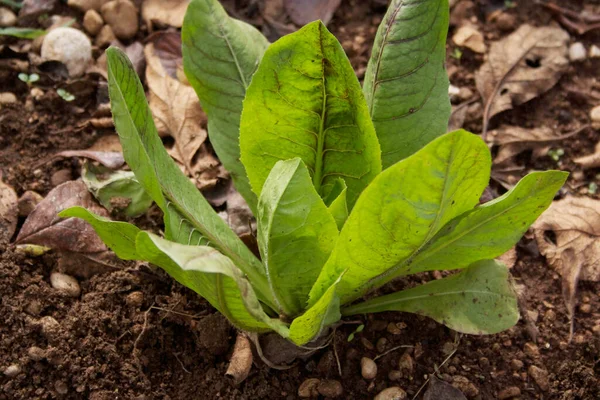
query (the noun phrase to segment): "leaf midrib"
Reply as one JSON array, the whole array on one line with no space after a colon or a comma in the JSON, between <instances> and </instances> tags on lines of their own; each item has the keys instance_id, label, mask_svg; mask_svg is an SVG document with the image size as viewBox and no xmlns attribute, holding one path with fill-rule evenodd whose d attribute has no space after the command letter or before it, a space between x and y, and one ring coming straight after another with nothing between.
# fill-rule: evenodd
<instances>
[{"instance_id":1,"label":"leaf midrib","mask_svg":"<svg viewBox=\"0 0 600 400\"><path fill-rule=\"evenodd\" d=\"M322 100L320 124L318 133L317 146L313 184L317 192L322 195L321 190L323 169L324 159L323 161L324 153L325 131L327 99L325 68L326 59L323 45L322 24L318 24L319 38L319 42L322 59L321 61L322 65Z\"/></svg>"}]
</instances>

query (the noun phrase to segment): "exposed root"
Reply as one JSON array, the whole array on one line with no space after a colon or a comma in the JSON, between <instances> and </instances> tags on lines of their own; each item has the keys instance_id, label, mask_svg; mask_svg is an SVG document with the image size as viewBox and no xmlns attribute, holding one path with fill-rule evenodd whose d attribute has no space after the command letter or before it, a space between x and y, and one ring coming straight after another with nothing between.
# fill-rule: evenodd
<instances>
[{"instance_id":1,"label":"exposed root","mask_svg":"<svg viewBox=\"0 0 600 400\"><path fill-rule=\"evenodd\" d=\"M279 365L275 364L268 359L264 356L260 342L258 336L258 334L254 333L248 333L247 335L254 344L256 349L257 353L263 362L270 368L278 370L287 370L293 368L295 365L295 363L288 365Z\"/></svg>"}]
</instances>

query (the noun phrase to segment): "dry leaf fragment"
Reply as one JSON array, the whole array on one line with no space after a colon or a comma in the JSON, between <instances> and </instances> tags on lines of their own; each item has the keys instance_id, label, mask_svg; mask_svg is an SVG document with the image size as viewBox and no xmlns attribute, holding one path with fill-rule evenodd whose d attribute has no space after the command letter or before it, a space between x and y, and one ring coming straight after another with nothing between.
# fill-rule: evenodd
<instances>
[{"instance_id":1,"label":"dry leaf fragment","mask_svg":"<svg viewBox=\"0 0 600 400\"><path fill-rule=\"evenodd\" d=\"M236 339L232 356L227 370L225 375L232 378L235 385L237 385L244 381L248 376L252 366L253 358L251 344L248 338L242 333L238 333Z\"/></svg>"},{"instance_id":2,"label":"dry leaf fragment","mask_svg":"<svg viewBox=\"0 0 600 400\"><path fill-rule=\"evenodd\" d=\"M460 27L453 36L452 39L455 44L461 47L465 47L477 53L481 53L482 54L486 52L486 47L482 33L475 27L472 25L468 24Z\"/></svg>"},{"instance_id":3,"label":"dry leaf fragment","mask_svg":"<svg viewBox=\"0 0 600 400\"><path fill-rule=\"evenodd\" d=\"M486 140L494 145L500 146L499 150L494 160L494 164L501 164L524 151L529 150L538 150L554 143L571 137L588 128L588 125L567 134L562 134L556 130L548 127L542 126L530 129L516 126L503 125L497 129L489 132Z\"/></svg>"},{"instance_id":4,"label":"dry leaf fragment","mask_svg":"<svg viewBox=\"0 0 600 400\"><path fill-rule=\"evenodd\" d=\"M569 36L567 32L557 27L542 27L538 28L525 24L507 37L491 44L489 53L486 61L476 74L476 85L486 104L483 131L487 131L487 122L492 116L526 102L547 91L555 85L567 68L569 63L567 57Z\"/></svg>"},{"instance_id":5,"label":"dry leaf fragment","mask_svg":"<svg viewBox=\"0 0 600 400\"><path fill-rule=\"evenodd\" d=\"M187 7L190 1L188 0L145 0L142 6L142 18L147 24L149 31L153 31L153 25L155 24L170 26L178 28L182 27L183 21Z\"/></svg>"},{"instance_id":6,"label":"dry leaf fragment","mask_svg":"<svg viewBox=\"0 0 600 400\"><path fill-rule=\"evenodd\" d=\"M82 206L99 215L107 217L107 212L95 202L82 180L65 182L52 190L27 218L16 239L16 244L32 244L49 247L53 249L75 252L94 253L106 251L106 247L90 225L82 219L74 218L61 218L57 214L66 209L73 206Z\"/></svg>"},{"instance_id":7,"label":"dry leaf fragment","mask_svg":"<svg viewBox=\"0 0 600 400\"><path fill-rule=\"evenodd\" d=\"M580 165L584 169L589 169L593 168L600 167L600 142L598 142L595 147L594 153L577 158L572 161Z\"/></svg>"},{"instance_id":8,"label":"dry leaf fragment","mask_svg":"<svg viewBox=\"0 0 600 400\"><path fill-rule=\"evenodd\" d=\"M572 322L576 303L576 289L579 280L592 281L596 282L600 280L600 201L589 198L568 197L562 200L556 201L540 217L533 226L536 241L541 252L546 258L551 266L563 277L563 294ZM554 233L554 240L550 239L549 233Z\"/></svg>"},{"instance_id":9,"label":"dry leaf fragment","mask_svg":"<svg viewBox=\"0 0 600 400\"><path fill-rule=\"evenodd\" d=\"M113 169L117 169L124 165L125 161L122 153L118 152L90 151L91 150L68 150L57 153L54 157L81 157L91 159L103 165L108 168Z\"/></svg>"},{"instance_id":10,"label":"dry leaf fragment","mask_svg":"<svg viewBox=\"0 0 600 400\"><path fill-rule=\"evenodd\" d=\"M217 180L227 176L226 172L220 167L220 163L208 150L204 144L207 134L201 125L206 121L206 117L200 106L197 96L193 88L177 80L178 72L181 68L181 39L178 32L166 32L153 35L152 40L145 48L147 62L146 75L149 91L149 104L155 120L159 134L171 136L174 140L174 144L167 152L182 166L182 170L193 179L197 187L201 189L215 185Z\"/></svg>"},{"instance_id":11,"label":"dry leaf fragment","mask_svg":"<svg viewBox=\"0 0 600 400\"><path fill-rule=\"evenodd\" d=\"M4 244L8 243L15 232L18 219L18 198L13 188L6 184L0 181L0 244Z\"/></svg>"},{"instance_id":12,"label":"dry leaf fragment","mask_svg":"<svg viewBox=\"0 0 600 400\"><path fill-rule=\"evenodd\" d=\"M341 0L285 0L284 4L287 12L291 20L298 26L303 26L315 20L321 20L326 25L328 24L336 10L341 5Z\"/></svg>"}]
</instances>

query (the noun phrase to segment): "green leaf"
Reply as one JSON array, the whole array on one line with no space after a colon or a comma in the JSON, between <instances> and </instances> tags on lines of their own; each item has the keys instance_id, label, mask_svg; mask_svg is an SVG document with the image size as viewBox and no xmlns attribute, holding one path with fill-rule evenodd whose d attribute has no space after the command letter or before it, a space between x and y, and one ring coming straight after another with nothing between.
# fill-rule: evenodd
<instances>
[{"instance_id":1,"label":"green leaf","mask_svg":"<svg viewBox=\"0 0 600 400\"><path fill-rule=\"evenodd\" d=\"M445 59L445 47L448 28L449 11L448 0L392 0L387 12L379 27L365 76L363 90L381 147L383 169L387 168L414 153L430 141L446 132L451 109L448 93L449 81L444 67Z\"/></svg>"},{"instance_id":2,"label":"green leaf","mask_svg":"<svg viewBox=\"0 0 600 400\"><path fill-rule=\"evenodd\" d=\"M496 199L480 206L448 223L414 258L407 267L406 273L414 273L432 270L447 270L463 268L478 260L495 258L506 252L517 243L533 222L549 207L556 193L562 186L568 176L568 172L556 171L530 173L519 182L513 189Z\"/></svg>"},{"instance_id":3,"label":"green leaf","mask_svg":"<svg viewBox=\"0 0 600 400\"><path fill-rule=\"evenodd\" d=\"M325 199L338 178L343 178L348 186L348 204L351 209L357 197L368 184L381 170L379 146L357 78L340 44L320 21L316 21L289 35L283 37L269 47L248 89L244 102L240 130L241 159L244 165L254 192L259 194L270 171L277 161L300 157L308 168L318 193Z\"/></svg>"},{"instance_id":4,"label":"green leaf","mask_svg":"<svg viewBox=\"0 0 600 400\"><path fill-rule=\"evenodd\" d=\"M344 180L340 178L335 182L332 190L325 200L325 204L328 205L328 210L336 222L339 231L341 231L345 222L348 218L349 212L347 204L347 187Z\"/></svg>"},{"instance_id":5,"label":"green leaf","mask_svg":"<svg viewBox=\"0 0 600 400\"><path fill-rule=\"evenodd\" d=\"M403 273L409 260L449 221L474 207L488 183L491 161L488 146L478 137L465 131L458 131L441 136L412 156L394 165L381 173L362 194L345 224L335 247L310 295L311 302L319 298L323 292L343 271L347 270L338 286L338 290L343 304L361 296L371 289L380 286L379 281L386 281Z\"/></svg>"},{"instance_id":6,"label":"green leaf","mask_svg":"<svg viewBox=\"0 0 600 400\"><path fill-rule=\"evenodd\" d=\"M302 315L293 320L290 329L290 339L297 345L301 346L320 336L325 328L333 324L341 319L340 306L340 300L336 293L336 289L339 279L328 288L320 299Z\"/></svg>"},{"instance_id":7,"label":"green leaf","mask_svg":"<svg viewBox=\"0 0 600 400\"><path fill-rule=\"evenodd\" d=\"M253 27L243 22L229 17L217 0L192 0L189 5L185 17L182 30L182 44L184 69L187 79L195 90L208 117L208 132L211 143L220 160L231 175L237 189L254 212L256 210L257 196L252 192L243 166L240 161L239 136L239 127L243 99L252 77L269 43L263 35Z\"/></svg>"},{"instance_id":8,"label":"green leaf","mask_svg":"<svg viewBox=\"0 0 600 400\"><path fill-rule=\"evenodd\" d=\"M146 260L164 269L170 276L183 285L193 290L206 299L240 329L262 332L272 329L284 337L289 336L289 329L284 323L277 319L272 319L264 312L251 284L240 269L235 266L232 260L211 247L205 246L188 246L169 241L147 232L141 232L137 237L136 245L138 253Z\"/></svg>"},{"instance_id":9,"label":"green leaf","mask_svg":"<svg viewBox=\"0 0 600 400\"><path fill-rule=\"evenodd\" d=\"M315 190L306 167L300 158L277 162L268 176L258 202L258 232L257 237L262 258L274 297L282 312L290 316L298 315L304 310L310 290L335 245L338 234L336 223L323 201Z\"/></svg>"},{"instance_id":10,"label":"green leaf","mask_svg":"<svg viewBox=\"0 0 600 400\"><path fill-rule=\"evenodd\" d=\"M341 311L344 316L387 311L401 311L414 313L427 316L459 332L469 334L494 334L509 328L516 324L519 318L516 295L509 280L509 273L507 267L502 264L492 260L483 260L472 265L460 273L410 289L372 299L346 308Z\"/></svg>"},{"instance_id":11,"label":"green leaf","mask_svg":"<svg viewBox=\"0 0 600 400\"><path fill-rule=\"evenodd\" d=\"M137 180L134 173L130 171L116 171L101 167L95 167L91 164L87 163L83 166L82 178L88 189L101 204L109 211L116 209L123 212L126 216L133 217L141 215L151 206L153 201Z\"/></svg>"},{"instance_id":12,"label":"green leaf","mask_svg":"<svg viewBox=\"0 0 600 400\"><path fill-rule=\"evenodd\" d=\"M136 252L136 236L142 231L134 225L125 222L113 221L97 215L82 207L71 207L62 211L58 215L63 218L72 217L80 218L88 222L94 229L103 242L120 258L124 260L140 260L142 257Z\"/></svg>"},{"instance_id":13,"label":"green leaf","mask_svg":"<svg viewBox=\"0 0 600 400\"><path fill-rule=\"evenodd\" d=\"M35 39L48 33L44 30L37 29L27 28L7 27L9 28L4 28L0 29L0 36L10 36L25 39Z\"/></svg>"},{"instance_id":14,"label":"green leaf","mask_svg":"<svg viewBox=\"0 0 600 400\"><path fill-rule=\"evenodd\" d=\"M167 153L157 133L142 85L125 53L114 47L107 49L109 92L114 122L122 144L125 159L144 189L163 211L165 216L166 237L183 244L206 243L220 251L234 262L251 280L261 299L274 309L274 302L270 293L264 269L261 263L218 215L189 179L181 171Z\"/></svg>"}]
</instances>

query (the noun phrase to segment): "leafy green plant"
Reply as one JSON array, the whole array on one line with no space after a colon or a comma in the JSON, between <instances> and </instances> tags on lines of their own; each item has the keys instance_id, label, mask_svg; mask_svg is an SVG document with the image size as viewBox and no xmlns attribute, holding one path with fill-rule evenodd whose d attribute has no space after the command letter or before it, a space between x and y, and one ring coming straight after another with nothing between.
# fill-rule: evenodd
<instances>
[{"instance_id":1,"label":"leafy green plant","mask_svg":"<svg viewBox=\"0 0 600 400\"><path fill-rule=\"evenodd\" d=\"M423 314L457 331L474 334L495 333L515 325L519 315L507 268L493 259L510 249L533 222L549 205L568 174L558 171L532 172L504 195L483 205L478 202L490 179L491 159L487 145L477 136L462 130L445 134L449 116L448 80L444 70L445 44L448 21L447 0L393 1L380 26L362 89L340 44L321 22L314 22L270 45L254 27L229 17L216 0L191 0L182 31L184 69L209 118L208 131L213 146L257 218L260 259L251 252L217 214L167 154L159 138L141 84L125 54L116 48L107 49L109 91L114 121L123 146L125 158L140 185L164 213L165 239L128 223L106 220L82 208L67 209L60 216L84 218L108 245L122 259L148 261L166 270L173 278L205 298L240 329L256 332L274 331L300 346L316 339L345 316L394 310ZM448 277L395 293L360 299L398 277L434 270L463 270Z\"/></svg>"}]
</instances>

